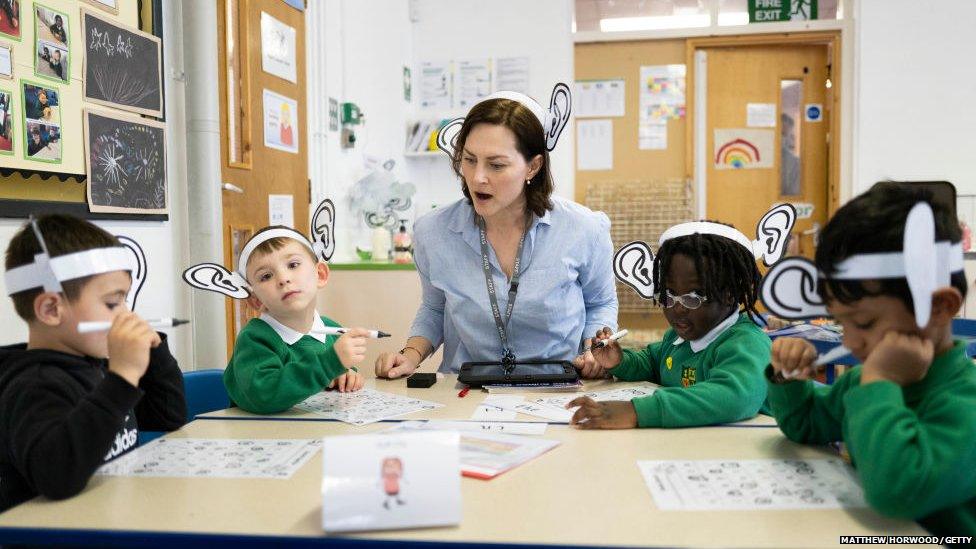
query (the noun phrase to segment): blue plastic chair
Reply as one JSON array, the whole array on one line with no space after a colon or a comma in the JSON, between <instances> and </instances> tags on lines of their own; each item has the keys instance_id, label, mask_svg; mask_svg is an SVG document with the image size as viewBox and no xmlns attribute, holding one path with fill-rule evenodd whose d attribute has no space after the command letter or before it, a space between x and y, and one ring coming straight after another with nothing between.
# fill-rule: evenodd
<instances>
[{"instance_id":1,"label":"blue plastic chair","mask_svg":"<svg viewBox=\"0 0 976 549\"><path fill-rule=\"evenodd\" d=\"M952 321L952 333L955 338L961 339L967 342L966 353L971 358L976 357L976 320L963 318L954 318Z\"/></svg>"},{"instance_id":2,"label":"blue plastic chair","mask_svg":"<svg viewBox=\"0 0 976 549\"><path fill-rule=\"evenodd\" d=\"M223 382L223 369L206 369L196 371L184 372L184 388L187 407L187 421L193 421L198 415L227 408L230 406L230 400ZM139 445L146 443L165 433L157 431L140 431L138 438Z\"/></svg>"}]
</instances>

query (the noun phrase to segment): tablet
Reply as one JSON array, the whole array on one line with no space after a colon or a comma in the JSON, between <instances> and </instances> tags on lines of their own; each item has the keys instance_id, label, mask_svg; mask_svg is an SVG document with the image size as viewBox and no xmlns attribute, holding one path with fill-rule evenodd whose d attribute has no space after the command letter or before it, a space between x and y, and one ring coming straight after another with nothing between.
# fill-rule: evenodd
<instances>
[{"instance_id":1,"label":"tablet","mask_svg":"<svg viewBox=\"0 0 976 549\"><path fill-rule=\"evenodd\" d=\"M497 383L513 384L526 383L569 383L578 381L578 373L570 361L546 360L526 360L507 365L501 362L466 362L461 365L458 379L461 383L475 387Z\"/></svg>"}]
</instances>

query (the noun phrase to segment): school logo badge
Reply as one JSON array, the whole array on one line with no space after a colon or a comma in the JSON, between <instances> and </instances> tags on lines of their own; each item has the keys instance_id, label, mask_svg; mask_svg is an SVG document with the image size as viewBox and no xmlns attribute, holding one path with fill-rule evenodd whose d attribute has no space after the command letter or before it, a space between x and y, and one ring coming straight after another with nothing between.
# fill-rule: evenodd
<instances>
[{"instance_id":1,"label":"school logo badge","mask_svg":"<svg viewBox=\"0 0 976 549\"><path fill-rule=\"evenodd\" d=\"M684 367L682 370L681 382L682 386L686 388L695 384L696 382L696 367Z\"/></svg>"},{"instance_id":2,"label":"school logo badge","mask_svg":"<svg viewBox=\"0 0 976 549\"><path fill-rule=\"evenodd\" d=\"M673 360L671 356L666 357L666 366L669 371L672 369L673 364Z\"/></svg>"}]
</instances>

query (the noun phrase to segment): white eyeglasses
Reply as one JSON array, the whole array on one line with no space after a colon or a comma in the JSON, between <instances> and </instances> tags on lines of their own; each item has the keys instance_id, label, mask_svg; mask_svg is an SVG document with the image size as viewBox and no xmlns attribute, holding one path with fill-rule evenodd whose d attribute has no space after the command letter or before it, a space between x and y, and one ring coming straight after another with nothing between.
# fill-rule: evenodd
<instances>
[{"instance_id":1,"label":"white eyeglasses","mask_svg":"<svg viewBox=\"0 0 976 549\"><path fill-rule=\"evenodd\" d=\"M675 295L670 292L670 290L666 290L663 302L665 308L673 308L677 302L687 309L692 310L699 308L707 301L707 297L699 295L695 292L681 295Z\"/></svg>"}]
</instances>

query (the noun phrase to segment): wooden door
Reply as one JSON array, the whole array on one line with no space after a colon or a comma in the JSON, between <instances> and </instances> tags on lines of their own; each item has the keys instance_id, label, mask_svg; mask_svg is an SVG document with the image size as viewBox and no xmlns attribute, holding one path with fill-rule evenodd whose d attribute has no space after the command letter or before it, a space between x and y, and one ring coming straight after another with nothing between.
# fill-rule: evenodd
<instances>
[{"instance_id":1,"label":"wooden door","mask_svg":"<svg viewBox=\"0 0 976 549\"><path fill-rule=\"evenodd\" d=\"M310 193L308 181L307 156L305 61L305 13L279 0L213 0L218 4L219 99L221 128L221 162L224 187L223 195L224 265L236 269L236 254L253 233L269 224L269 195L292 196L293 227L307 233ZM280 30L294 29L295 59L295 82L264 71L262 63L262 17L275 19L265 23ZM228 357L237 333L254 313L241 301L227 299ZM269 98L275 122L270 133L265 128L265 92L272 92ZM288 48L278 48L279 55L288 56ZM296 101L294 107L279 97Z\"/></svg>"},{"instance_id":2,"label":"wooden door","mask_svg":"<svg viewBox=\"0 0 976 549\"><path fill-rule=\"evenodd\" d=\"M756 221L775 203L789 202L798 206L798 215L789 252L813 257L816 232L828 219L828 184L830 119L829 57L827 44L777 44L706 48L707 62L706 128L704 138L707 162L706 181L706 218L730 223L754 239Z\"/></svg>"}]
</instances>

